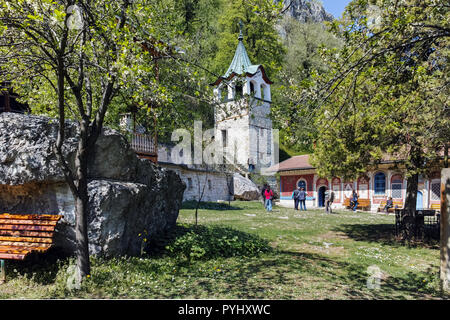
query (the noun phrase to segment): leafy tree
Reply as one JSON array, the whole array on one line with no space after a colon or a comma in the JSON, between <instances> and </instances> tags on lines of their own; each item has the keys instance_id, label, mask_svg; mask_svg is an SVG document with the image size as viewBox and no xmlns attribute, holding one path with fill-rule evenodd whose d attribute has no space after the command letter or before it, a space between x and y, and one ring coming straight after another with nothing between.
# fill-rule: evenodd
<instances>
[{"instance_id":1,"label":"leafy tree","mask_svg":"<svg viewBox=\"0 0 450 320\"><path fill-rule=\"evenodd\" d=\"M355 0L349 4L342 20L333 22L332 31L345 40L342 50L327 50L323 57L330 67L330 72L314 81L316 90L309 96L316 104L317 139L312 162L321 175L350 177L354 178L387 157L403 160L407 173L407 197L404 211L410 216L415 209L419 174L424 174L442 160L443 154L447 154L450 139L448 98L449 94L449 77L448 63L450 27L450 17L448 6L443 1L421 0L396 1L392 0Z\"/></svg>"},{"instance_id":2,"label":"leafy tree","mask_svg":"<svg viewBox=\"0 0 450 320\"><path fill-rule=\"evenodd\" d=\"M79 284L90 272L87 230L88 196L88 159L92 157L95 144L102 131L108 109L124 100L143 106L161 106L170 102L165 88L158 82L154 70L154 60L161 56L172 57L171 52L161 39L173 38L170 15L171 7L159 1L144 0L132 1L124 0L116 2L61 0L22 0L18 1L0 0L0 82L11 81L14 88L34 109L57 115L59 128L54 150L75 200L76 220L76 232L77 280ZM73 164L64 152L65 132L65 121L68 117L78 122L79 136L75 158ZM159 12L168 12L167 16L160 16ZM158 55L152 54L152 50L157 51Z\"/></svg>"},{"instance_id":3,"label":"leafy tree","mask_svg":"<svg viewBox=\"0 0 450 320\"><path fill-rule=\"evenodd\" d=\"M211 70L218 74L223 75L233 58L237 43L237 39L240 31L239 22L242 21L244 25L244 41L250 60L255 64L262 64L271 79L275 79L277 74L280 70L285 49L276 30L276 26L282 6L281 4L275 4L269 0L254 0L250 1L238 0L234 0L226 3L223 8L223 13L219 18L219 30L222 30L217 36L217 53L211 64Z\"/></svg>"},{"instance_id":4,"label":"leafy tree","mask_svg":"<svg viewBox=\"0 0 450 320\"><path fill-rule=\"evenodd\" d=\"M280 129L280 141L288 149L293 149L302 152L312 152L312 142L317 131L314 125L314 104L300 103L304 94L303 90L311 90L313 79L330 70L328 64L321 58L321 53L324 48L330 49L340 47L341 43L340 39L327 30L324 23L302 23L289 16L285 16L279 24L280 32L283 36L283 42L287 50L283 60L282 69L279 75L279 79L273 86L273 94L272 117L274 121L274 125Z\"/></svg>"}]
</instances>

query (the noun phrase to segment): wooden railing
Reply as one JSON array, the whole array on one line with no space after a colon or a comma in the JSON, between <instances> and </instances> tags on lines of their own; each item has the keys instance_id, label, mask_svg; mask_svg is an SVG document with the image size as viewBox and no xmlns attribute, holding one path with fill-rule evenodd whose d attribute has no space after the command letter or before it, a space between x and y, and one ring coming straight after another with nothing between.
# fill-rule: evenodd
<instances>
[{"instance_id":1,"label":"wooden railing","mask_svg":"<svg viewBox=\"0 0 450 320\"><path fill-rule=\"evenodd\" d=\"M131 142L131 146L135 151L135 152L139 154L150 155L156 155L157 153L157 145L156 138L150 135L145 134L133 133L132 135Z\"/></svg>"}]
</instances>

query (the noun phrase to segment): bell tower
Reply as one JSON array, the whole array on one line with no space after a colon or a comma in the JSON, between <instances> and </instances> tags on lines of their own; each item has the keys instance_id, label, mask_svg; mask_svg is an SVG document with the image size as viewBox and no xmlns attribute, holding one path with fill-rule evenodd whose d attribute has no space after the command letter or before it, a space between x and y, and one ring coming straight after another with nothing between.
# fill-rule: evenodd
<instances>
[{"instance_id":1,"label":"bell tower","mask_svg":"<svg viewBox=\"0 0 450 320\"><path fill-rule=\"evenodd\" d=\"M255 65L251 63L243 42L243 25L240 21L240 32L238 38L238 42L234 57L226 73L213 83L215 100L215 121L216 137L223 148L226 161L237 165L246 172L255 172L260 173L262 169L272 166L274 162L272 122L269 117L271 105L271 94L270 87L273 82L269 80L262 65Z\"/></svg>"}]
</instances>

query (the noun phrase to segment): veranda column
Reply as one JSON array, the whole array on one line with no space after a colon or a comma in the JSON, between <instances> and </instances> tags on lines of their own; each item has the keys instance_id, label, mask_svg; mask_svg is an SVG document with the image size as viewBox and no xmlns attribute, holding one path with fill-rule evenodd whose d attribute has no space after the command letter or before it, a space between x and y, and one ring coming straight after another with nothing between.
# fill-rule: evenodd
<instances>
[{"instance_id":1,"label":"veranda column","mask_svg":"<svg viewBox=\"0 0 450 320\"><path fill-rule=\"evenodd\" d=\"M316 207L318 207L318 199L316 189L316 185L318 176L315 174L314 173L313 182L313 199L316 199L314 200L313 200L315 208Z\"/></svg>"},{"instance_id":2,"label":"veranda column","mask_svg":"<svg viewBox=\"0 0 450 320\"><path fill-rule=\"evenodd\" d=\"M386 199L390 197L392 197L391 182L392 177L394 173L393 172L389 170L388 172L386 184Z\"/></svg>"},{"instance_id":3,"label":"veranda column","mask_svg":"<svg viewBox=\"0 0 450 320\"><path fill-rule=\"evenodd\" d=\"M450 223L449 219L450 213L450 168L444 168L441 172L441 220L440 233L441 241L440 245L441 249L441 261L440 274L442 290L450 294Z\"/></svg>"}]
</instances>

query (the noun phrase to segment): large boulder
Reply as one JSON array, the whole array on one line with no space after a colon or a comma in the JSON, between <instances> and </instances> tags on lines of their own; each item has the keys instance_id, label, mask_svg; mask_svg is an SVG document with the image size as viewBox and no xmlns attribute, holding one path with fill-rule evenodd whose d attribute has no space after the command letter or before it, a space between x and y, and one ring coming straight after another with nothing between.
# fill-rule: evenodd
<instances>
[{"instance_id":1,"label":"large boulder","mask_svg":"<svg viewBox=\"0 0 450 320\"><path fill-rule=\"evenodd\" d=\"M88 169L89 183L88 187L89 201L88 232L90 253L108 256L121 255L136 255L140 253L145 238L153 238L175 226L181 204L185 186L179 177L175 172L160 167L147 160L139 159L121 134L113 130L105 130L96 143L95 151L91 156ZM75 248L75 208L73 195L66 183L58 162L52 150L57 136L57 124L54 119L36 116L29 116L3 112L0 116L0 212L24 214L63 214L63 218L58 224L55 236L55 245L68 253L73 253ZM66 122L66 140L63 150L69 161L69 166L73 168L73 161L77 143L78 131L76 124L72 122Z\"/></svg>"},{"instance_id":2,"label":"large boulder","mask_svg":"<svg viewBox=\"0 0 450 320\"><path fill-rule=\"evenodd\" d=\"M235 199L246 200L259 200L260 198L260 192L257 186L254 182L238 173L235 173L233 177L234 183L234 195Z\"/></svg>"}]
</instances>

